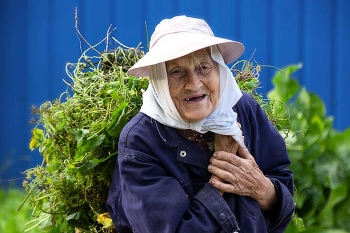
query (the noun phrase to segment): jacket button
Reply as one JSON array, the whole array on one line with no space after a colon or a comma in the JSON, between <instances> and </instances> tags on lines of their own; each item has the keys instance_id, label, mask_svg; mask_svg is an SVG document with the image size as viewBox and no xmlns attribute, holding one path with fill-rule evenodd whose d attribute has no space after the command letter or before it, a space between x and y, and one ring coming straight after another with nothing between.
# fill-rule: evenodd
<instances>
[{"instance_id":1,"label":"jacket button","mask_svg":"<svg viewBox=\"0 0 350 233\"><path fill-rule=\"evenodd\" d=\"M219 217L221 218L219 219L225 219L226 216L225 213L220 213Z\"/></svg>"},{"instance_id":2,"label":"jacket button","mask_svg":"<svg viewBox=\"0 0 350 233\"><path fill-rule=\"evenodd\" d=\"M186 157L186 151L181 151L180 153L180 157Z\"/></svg>"}]
</instances>

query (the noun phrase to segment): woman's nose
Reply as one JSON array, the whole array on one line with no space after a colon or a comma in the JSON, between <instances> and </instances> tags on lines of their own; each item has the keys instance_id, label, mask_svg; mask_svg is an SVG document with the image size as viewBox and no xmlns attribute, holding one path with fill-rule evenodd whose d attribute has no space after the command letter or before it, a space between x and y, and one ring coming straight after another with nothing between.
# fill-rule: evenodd
<instances>
[{"instance_id":1,"label":"woman's nose","mask_svg":"<svg viewBox=\"0 0 350 233\"><path fill-rule=\"evenodd\" d=\"M192 71L188 72L186 83L186 88L189 89L195 90L200 88L203 84L202 81L202 77L198 71L196 70L190 70Z\"/></svg>"}]
</instances>

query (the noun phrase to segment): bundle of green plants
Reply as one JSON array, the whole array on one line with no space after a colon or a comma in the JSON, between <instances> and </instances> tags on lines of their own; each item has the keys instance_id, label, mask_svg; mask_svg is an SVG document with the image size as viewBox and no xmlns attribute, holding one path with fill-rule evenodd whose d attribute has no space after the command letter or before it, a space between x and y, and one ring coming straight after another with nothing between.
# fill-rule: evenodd
<instances>
[{"instance_id":1,"label":"bundle of green plants","mask_svg":"<svg viewBox=\"0 0 350 233\"><path fill-rule=\"evenodd\" d=\"M82 54L77 63L67 63L67 73L71 81L66 81L68 88L57 100L47 101L38 108L33 107L32 111L36 117L33 121L35 125L30 143L31 150L38 148L43 160L42 164L26 171L26 178L23 184L30 200L34 205L33 216L38 217L30 223L28 230L37 227L44 230L60 226L62 232L70 232L74 229L79 232L110 232L113 226L105 221L106 210L105 206L111 174L117 153L118 138L121 130L128 120L137 113L142 102L142 91L147 88L148 80L144 78L135 78L126 74L126 70L136 62L143 54L142 50L130 48L126 49L120 47L113 51L101 53L98 57L91 57L87 55L88 50Z\"/></svg>"},{"instance_id":2,"label":"bundle of green plants","mask_svg":"<svg viewBox=\"0 0 350 233\"><path fill-rule=\"evenodd\" d=\"M42 164L30 169L25 172L26 176L23 185L27 193L27 198L32 203L34 219L27 224L27 231L38 228L45 231L78 232L114 232L113 224L106 210L106 203L111 177L118 151L118 139L122 128L139 110L142 104L142 94L148 86L148 78L139 78L127 75L126 71L145 54L138 48L128 48L120 46L113 51L99 53L93 46L84 52L77 63L67 63L67 74L70 80L66 81L68 89L55 100L45 102L39 108L33 107L32 111L35 115L30 146L31 150L38 149L43 158ZM275 118L273 108L277 106L283 109L283 105L270 105L257 90L260 84L259 79L260 66L254 62L248 61L240 61L233 65L232 70L241 89L253 95L264 108L273 123L280 124ZM90 56L89 53L97 53L99 56Z\"/></svg>"}]
</instances>

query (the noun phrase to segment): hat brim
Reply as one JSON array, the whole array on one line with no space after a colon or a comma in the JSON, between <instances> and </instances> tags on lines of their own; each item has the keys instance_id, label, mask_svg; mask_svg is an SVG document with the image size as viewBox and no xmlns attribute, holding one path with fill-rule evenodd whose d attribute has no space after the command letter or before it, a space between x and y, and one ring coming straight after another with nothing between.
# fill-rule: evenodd
<instances>
[{"instance_id":1,"label":"hat brim","mask_svg":"<svg viewBox=\"0 0 350 233\"><path fill-rule=\"evenodd\" d=\"M131 75L141 77L148 76L150 66L178 58L184 56L193 52L213 45L217 45L224 60L226 64L236 61L244 52L244 47L242 43L218 37L203 34L195 33L182 32L172 34L158 41L156 45L134 65L128 70L128 74Z\"/></svg>"}]
</instances>

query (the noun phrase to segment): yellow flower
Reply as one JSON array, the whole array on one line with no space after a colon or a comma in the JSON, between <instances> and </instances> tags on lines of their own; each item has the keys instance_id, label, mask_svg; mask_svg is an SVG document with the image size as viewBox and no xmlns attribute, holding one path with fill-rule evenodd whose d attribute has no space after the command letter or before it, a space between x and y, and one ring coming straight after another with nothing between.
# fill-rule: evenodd
<instances>
[{"instance_id":1,"label":"yellow flower","mask_svg":"<svg viewBox=\"0 0 350 233\"><path fill-rule=\"evenodd\" d=\"M111 218L110 217L109 213L105 212L107 213L99 214L97 217L97 221L103 225L103 228L113 228L114 226Z\"/></svg>"}]
</instances>

